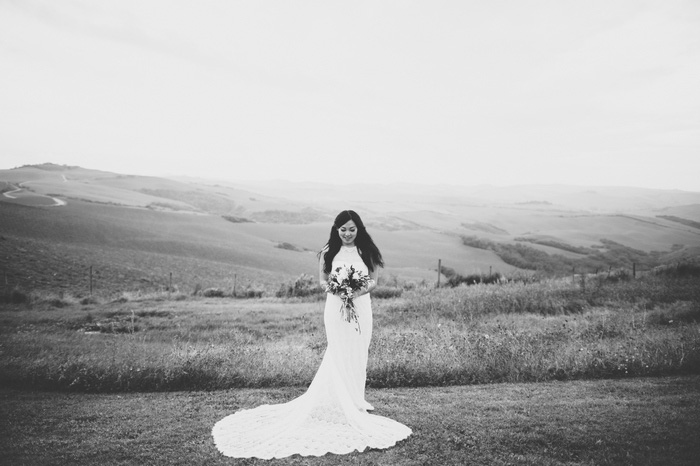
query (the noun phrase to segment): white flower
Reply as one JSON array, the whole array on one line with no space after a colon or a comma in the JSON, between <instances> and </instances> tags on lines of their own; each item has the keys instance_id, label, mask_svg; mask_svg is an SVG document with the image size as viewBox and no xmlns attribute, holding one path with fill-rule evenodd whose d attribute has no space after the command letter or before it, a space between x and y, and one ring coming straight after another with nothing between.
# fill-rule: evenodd
<instances>
[{"instance_id":1,"label":"white flower","mask_svg":"<svg viewBox=\"0 0 700 466\"><path fill-rule=\"evenodd\" d=\"M348 269L344 267L340 269L337 274L338 280L341 283L346 280L348 279Z\"/></svg>"}]
</instances>

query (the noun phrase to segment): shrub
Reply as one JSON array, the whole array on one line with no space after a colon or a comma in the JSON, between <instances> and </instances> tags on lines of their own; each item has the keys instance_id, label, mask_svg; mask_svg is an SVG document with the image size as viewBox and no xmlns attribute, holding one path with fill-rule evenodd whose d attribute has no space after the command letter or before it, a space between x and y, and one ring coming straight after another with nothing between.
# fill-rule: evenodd
<instances>
[{"instance_id":1,"label":"shrub","mask_svg":"<svg viewBox=\"0 0 700 466\"><path fill-rule=\"evenodd\" d=\"M685 225L700 229L700 222L698 222L691 220L675 216L663 215L662 215L657 216L657 217L676 222Z\"/></svg>"},{"instance_id":2,"label":"shrub","mask_svg":"<svg viewBox=\"0 0 700 466\"><path fill-rule=\"evenodd\" d=\"M249 286L244 289L236 292L234 297L239 298L259 298L263 296L264 290L256 288Z\"/></svg>"},{"instance_id":3,"label":"shrub","mask_svg":"<svg viewBox=\"0 0 700 466\"><path fill-rule=\"evenodd\" d=\"M538 244L551 247L558 249L579 254L588 254L592 252L592 250L588 248L575 246L559 241L546 239L542 239L522 237L516 237L515 241L529 242L534 244Z\"/></svg>"},{"instance_id":4,"label":"shrub","mask_svg":"<svg viewBox=\"0 0 700 466\"><path fill-rule=\"evenodd\" d=\"M473 274L464 276L455 273L448 278L447 285L454 287L464 284L466 285L487 284L501 283L504 279L500 273L490 274Z\"/></svg>"},{"instance_id":5,"label":"shrub","mask_svg":"<svg viewBox=\"0 0 700 466\"><path fill-rule=\"evenodd\" d=\"M230 215L222 215L222 218L230 222L235 223L249 223L252 221L250 220L242 217L238 217Z\"/></svg>"},{"instance_id":6,"label":"shrub","mask_svg":"<svg viewBox=\"0 0 700 466\"><path fill-rule=\"evenodd\" d=\"M629 247L611 240L605 239L604 238L599 241L608 250L603 254L598 253L600 260L611 262L613 266L623 266L628 267L635 263L647 266L653 265L651 256L644 251Z\"/></svg>"},{"instance_id":7,"label":"shrub","mask_svg":"<svg viewBox=\"0 0 700 466\"><path fill-rule=\"evenodd\" d=\"M282 243L278 243L275 247L280 249L291 250L289 251L299 252L303 250L300 248L290 243L286 242L280 242Z\"/></svg>"},{"instance_id":8,"label":"shrub","mask_svg":"<svg viewBox=\"0 0 700 466\"><path fill-rule=\"evenodd\" d=\"M565 275L571 273L572 269L591 271L611 267L619 268L623 267L630 268L635 264L647 269L659 264L662 253L656 252L648 253L644 251L632 248L608 239L600 239L600 244L585 248L574 247L558 241L550 240L538 240L519 237L515 241L527 241L585 255L578 258L571 258L558 254L550 254L521 243L513 244L497 242L473 236L462 236L463 244L470 247L491 250L506 263L524 270L532 270L545 273L549 275Z\"/></svg>"},{"instance_id":9,"label":"shrub","mask_svg":"<svg viewBox=\"0 0 700 466\"><path fill-rule=\"evenodd\" d=\"M61 299L57 298L52 298L47 300L45 302L53 307L60 308L62 308L69 304L65 301Z\"/></svg>"},{"instance_id":10,"label":"shrub","mask_svg":"<svg viewBox=\"0 0 700 466\"><path fill-rule=\"evenodd\" d=\"M10 304L24 304L29 303L30 300L29 295L17 287L16 287L9 291L5 293L3 297L3 302Z\"/></svg>"},{"instance_id":11,"label":"shrub","mask_svg":"<svg viewBox=\"0 0 700 466\"><path fill-rule=\"evenodd\" d=\"M678 264L661 268L655 270L655 274L659 275L663 275L671 277L696 277L700 276L700 264L696 263L688 262L678 263Z\"/></svg>"},{"instance_id":12,"label":"shrub","mask_svg":"<svg viewBox=\"0 0 700 466\"><path fill-rule=\"evenodd\" d=\"M301 274L294 282L281 285L280 289L276 293L276 297L304 297L316 295L320 295L322 291L314 277L307 274Z\"/></svg>"},{"instance_id":13,"label":"shrub","mask_svg":"<svg viewBox=\"0 0 700 466\"><path fill-rule=\"evenodd\" d=\"M604 280L611 283L616 283L622 281L629 281L632 277L630 272L624 269L620 269L610 272L605 276Z\"/></svg>"},{"instance_id":14,"label":"shrub","mask_svg":"<svg viewBox=\"0 0 700 466\"><path fill-rule=\"evenodd\" d=\"M206 288L201 294L205 297L224 297L224 291L218 288Z\"/></svg>"},{"instance_id":15,"label":"shrub","mask_svg":"<svg viewBox=\"0 0 700 466\"><path fill-rule=\"evenodd\" d=\"M403 290L402 288L386 286L378 286L372 291L371 296L378 299L384 299L397 298L402 296Z\"/></svg>"},{"instance_id":16,"label":"shrub","mask_svg":"<svg viewBox=\"0 0 700 466\"><path fill-rule=\"evenodd\" d=\"M453 268L447 266L443 266L441 265L440 269L440 273L449 279L450 278L458 274L457 273Z\"/></svg>"},{"instance_id":17,"label":"shrub","mask_svg":"<svg viewBox=\"0 0 700 466\"><path fill-rule=\"evenodd\" d=\"M505 263L526 270L540 270L548 272L553 272L561 267L561 262L565 262L565 257L558 255L551 256L545 252L522 244L511 244L499 243L471 236L462 236L462 241L464 245L481 249L490 250L494 251Z\"/></svg>"},{"instance_id":18,"label":"shrub","mask_svg":"<svg viewBox=\"0 0 700 466\"><path fill-rule=\"evenodd\" d=\"M93 296L89 296L83 298L79 301L81 305L98 304L99 304L99 301L95 298Z\"/></svg>"}]
</instances>

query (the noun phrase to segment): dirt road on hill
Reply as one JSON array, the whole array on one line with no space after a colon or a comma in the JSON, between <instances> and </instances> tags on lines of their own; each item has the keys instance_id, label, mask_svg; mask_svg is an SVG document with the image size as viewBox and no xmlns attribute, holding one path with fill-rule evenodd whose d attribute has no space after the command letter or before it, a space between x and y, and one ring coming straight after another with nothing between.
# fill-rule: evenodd
<instances>
[{"instance_id":1,"label":"dirt road on hill","mask_svg":"<svg viewBox=\"0 0 700 466\"><path fill-rule=\"evenodd\" d=\"M25 183L18 183L16 189L2 193L4 197L14 200L20 200L24 197L37 197L50 199L55 203L47 205L48 207L57 206L63 206L67 205L67 202L61 199L54 197L35 193L27 190L23 185Z\"/></svg>"}]
</instances>

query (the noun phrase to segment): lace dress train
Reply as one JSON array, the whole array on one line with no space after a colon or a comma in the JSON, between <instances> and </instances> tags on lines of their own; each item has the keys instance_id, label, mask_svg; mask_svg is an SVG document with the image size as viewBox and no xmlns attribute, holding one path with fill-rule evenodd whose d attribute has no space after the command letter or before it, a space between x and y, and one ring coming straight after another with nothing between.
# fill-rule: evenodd
<instances>
[{"instance_id":1,"label":"lace dress train","mask_svg":"<svg viewBox=\"0 0 700 466\"><path fill-rule=\"evenodd\" d=\"M328 343L323 359L311 384L304 394L290 402L274 405L263 405L253 409L240 411L226 417L215 424L212 432L216 446L224 455L232 457L282 458L296 454L304 456L320 456L327 453L344 454L369 448L388 448L413 433L410 428L389 418L368 413L373 408L364 398L368 351L372 330L371 300L368 294L355 299L355 305L359 321L359 330L354 322L348 323L340 315L341 300L336 296L328 294L326 300L324 319ZM341 250L333 261L334 268L342 262L357 267L365 267L355 250Z\"/></svg>"}]
</instances>

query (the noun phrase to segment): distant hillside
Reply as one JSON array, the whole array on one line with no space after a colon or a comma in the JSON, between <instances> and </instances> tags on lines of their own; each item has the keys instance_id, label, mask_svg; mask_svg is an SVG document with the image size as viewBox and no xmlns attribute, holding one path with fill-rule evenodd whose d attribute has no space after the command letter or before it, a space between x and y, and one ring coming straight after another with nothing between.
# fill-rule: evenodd
<instances>
[{"instance_id":1,"label":"distant hillside","mask_svg":"<svg viewBox=\"0 0 700 466\"><path fill-rule=\"evenodd\" d=\"M635 213L696 204L700 204L700 192L620 187L593 187L560 185L482 186L418 185L397 183L384 185L335 185L319 183L274 182L237 182L236 186L273 196L304 202L311 202L327 205L351 199L362 205L374 205L377 211L419 210L420 206L429 205L433 211L438 206L448 209L454 206L506 206L547 212L562 211L597 213Z\"/></svg>"},{"instance_id":2,"label":"distant hillside","mask_svg":"<svg viewBox=\"0 0 700 466\"><path fill-rule=\"evenodd\" d=\"M168 284L171 272L176 283L189 286L271 286L303 274L317 274L317 252L326 241L333 218L341 210L349 208L359 211L388 263L382 276L412 281L435 281L438 260L458 273L528 273L535 261L543 261L550 270L565 270L574 262L595 267L614 263L613 250L644 259L646 265L697 256L700 249L700 231L694 224L700 220L700 193L614 188L589 188L560 186L474 187L395 185L330 185L315 183L239 183L217 180L175 179L127 175L62 165L45 164L0 171L0 255L7 282L42 288L86 286L89 266L99 274L98 283L107 288L136 288ZM466 236L489 244L487 248L463 240ZM542 254L530 253L524 246Z\"/></svg>"}]
</instances>

